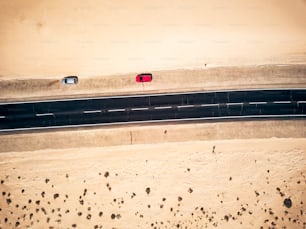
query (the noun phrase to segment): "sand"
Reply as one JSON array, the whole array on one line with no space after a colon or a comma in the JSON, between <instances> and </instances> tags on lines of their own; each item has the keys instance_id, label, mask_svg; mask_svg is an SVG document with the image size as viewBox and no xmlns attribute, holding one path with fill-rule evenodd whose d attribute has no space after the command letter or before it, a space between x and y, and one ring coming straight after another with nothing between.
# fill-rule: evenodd
<instances>
[{"instance_id":1,"label":"sand","mask_svg":"<svg viewBox=\"0 0 306 229\"><path fill-rule=\"evenodd\" d=\"M305 227L304 208L306 180L306 136L304 120L286 121L273 121L234 122L183 124L129 126L57 131L6 135L1 135L0 174L0 199L0 227L41 228L124 228L259 228L275 227L300 228Z\"/></svg>"},{"instance_id":2,"label":"sand","mask_svg":"<svg viewBox=\"0 0 306 229\"><path fill-rule=\"evenodd\" d=\"M208 66L304 63L306 59L306 3L302 0L287 0L253 1L235 0L230 2L223 0L218 1L210 0L206 1L194 0L186 2L178 0L170 1L157 0L153 2L149 1L132 0L124 2L120 1L96 0L90 2L81 0L76 0L68 3L61 0L53 2L32 0L22 3L17 0L0 2L0 75L6 77L19 78L40 76L46 78L74 74L84 77L104 75L124 74L130 72L137 72L187 68L200 68Z\"/></svg>"},{"instance_id":3,"label":"sand","mask_svg":"<svg viewBox=\"0 0 306 229\"><path fill-rule=\"evenodd\" d=\"M98 228L261 228L284 228L305 228L306 156L306 138L294 139L284 138L198 141L107 147L33 151L1 153L0 158L1 199L0 204L0 227L5 228L12 228L16 226L23 228Z\"/></svg>"}]
</instances>

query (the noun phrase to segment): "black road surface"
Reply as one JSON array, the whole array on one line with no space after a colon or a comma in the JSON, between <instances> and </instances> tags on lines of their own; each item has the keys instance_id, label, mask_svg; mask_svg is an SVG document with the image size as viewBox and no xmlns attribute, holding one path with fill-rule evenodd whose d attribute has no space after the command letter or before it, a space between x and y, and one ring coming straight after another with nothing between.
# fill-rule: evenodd
<instances>
[{"instance_id":1,"label":"black road surface","mask_svg":"<svg viewBox=\"0 0 306 229\"><path fill-rule=\"evenodd\" d=\"M153 122L177 120L205 120L228 119L257 118L277 118L281 117L290 118L306 118L306 89L273 89L269 90L222 91L214 92L203 92L163 94L155 94L147 95L110 97L83 99L67 100L5 103L0 103L0 132L13 131L29 129L59 128L68 127L102 125L108 125L118 123Z\"/></svg>"}]
</instances>

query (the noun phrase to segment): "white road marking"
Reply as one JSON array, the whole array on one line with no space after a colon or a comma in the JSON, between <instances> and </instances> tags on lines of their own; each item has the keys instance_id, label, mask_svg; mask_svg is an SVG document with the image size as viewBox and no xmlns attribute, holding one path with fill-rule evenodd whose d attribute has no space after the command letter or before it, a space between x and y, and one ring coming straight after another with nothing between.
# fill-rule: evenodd
<instances>
[{"instance_id":1,"label":"white road marking","mask_svg":"<svg viewBox=\"0 0 306 229\"><path fill-rule=\"evenodd\" d=\"M226 103L226 105L243 105L243 103Z\"/></svg>"},{"instance_id":2,"label":"white road marking","mask_svg":"<svg viewBox=\"0 0 306 229\"><path fill-rule=\"evenodd\" d=\"M267 104L267 102L249 102L250 105L265 104Z\"/></svg>"},{"instance_id":3,"label":"white road marking","mask_svg":"<svg viewBox=\"0 0 306 229\"><path fill-rule=\"evenodd\" d=\"M68 101L72 101L93 100L102 99L119 98L123 98L144 97L170 95L181 95L196 94L201 93L205 94L209 93L228 92L238 92L243 91L241 92L254 91L265 91L270 90L274 91L279 90L305 90L305 88L253 88L255 89L250 89L244 90L240 89L230 90L221 90L201 91L195 91L179 93L179 92L168 93L144 94L133 95L113 96L104 96L96 97L80 98L60 99L40 100L32 101L28 101L8 102L4 102L0 103L0 105L9 104L18 104L31 103L35 103L39 102L42 103L49 102Z\"/></svg>"},{"instance_id":4,"label":"white road marking","mask_svg":"<svg viewBox=\"0 0 306 229\"><path fill-rule=\"evenodd\" d=\"M273 101L273 103L278 104L288 104L292 102L290 101Z\"/></svg>"},{"instance_id":5,"label":"white road marking","mask_svg":"<svg viewBox=\"0 0 306 229\"><path fill-rule=\"evenodd\" d=\"M88 111L83 111L83 113L99 113L103 111L100 110L92 110Z\"/></svg>"},{"instance_id":6,"label":"white road marking","mask_svg":"<svg viewBox=\"0 0 306 229\"><path fill-rule=\"evenodd\" d=\"M150 108L131 108L131 110L135 111L144 110L148 110Z\"/></svg>"},{"instance_id":7,"label":"white road marking","mask_svg":"<svg viewBox=\"0 0 306 229\"><path fill-rule=\"evenodd\" d=\"M199 106L204 107L217 106L219 106L219 104L202 104Z\"/></svg>"},{"instance_id":8,"label":"white road marking","mask_svg":"<svg viewBox=\"0 0 306 229\"><path fill-rule=\"evenodd\" d=\"M171 109L173 107L169 106L165 106L163 107L155 107L153 108L158 110L159 109Z\"/></svg>"},{"instance_id":9,"label":"white road marking","mask_svg":"<svg viewBox=\"0 0 306 229\"><path fill-rule=\"evenodd\" d=\"M6 116L0 116L0 118L6 118Z\"/></svg>"},{"instance_id":10,"label":"white road marking","mask_svg":"<svg viewBox=\"0 0 306 229\"><path fill-rule=\"evenodd\" d=\"M190 108L196 106L194 105L179 105L181 106L177 106L177 108Z\"/></svg>"},{"instance_id":11,"label":"white road marking","mask_svg":"<svg viewBox=\"0 0 306 229\"><path fill-rule=\"evenodd\" d=\"M121 112L126 110L124 109L112 109L108 110L108 112Z\"/></svg>"},{"instance_id":12,"label":"white road marking","mask_svg":"<svg viewBox=\"0 0 306 229\"><path fill-rule=\"evenodd\" d=\"M305 118L306 116L305 114L296 114L292 115L258 115L236 116L214 117L192 118L178 119L156 120L139 121L123 122L109 123L87 124L73 125L59 126L37 127L26 128L6 129L0 129L0 132L9 132L13 131L32 130L51 129L70 128L84 127L101 126L122 125L130 124L147 123L171 122L186 121L208 120L237 119L260 118L272 118L276 117L276 118L280 117L287 118L294 118L298 117L301 118Z\"/></svg>"},{"instance_id":13,"label":"white road marking","mask_svg":"<svg viewBox=\"0 0 306 229\"><path fill-rule=\"evenodd\" d=\"M35 115L39 117L42 116L52 116L55 114L51 113L43 113L39 114L39 113Z\"/></svg>"},{"instance_id":14,"label":"white road marking","mask_svg":"<svg viewBox=\"0 0 306 229\"><path fill-rule=\"evenodd\" d=\"M306 101L297 101L297 103L306 103Z\"/></svg>"}]
</instances>

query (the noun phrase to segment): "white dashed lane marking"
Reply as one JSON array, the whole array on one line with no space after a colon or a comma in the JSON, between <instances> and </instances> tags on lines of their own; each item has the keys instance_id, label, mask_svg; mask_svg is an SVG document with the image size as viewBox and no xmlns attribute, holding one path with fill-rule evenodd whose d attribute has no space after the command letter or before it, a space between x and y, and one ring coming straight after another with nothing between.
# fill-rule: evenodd
<instances>
[{"instance_id":1,"label":"white dashed lane marking","mask_svg":"<svg viewBox=\"0 0 306 229\"><path fill-rule=\"evenodd\" d=\"M221 104L202 104L198 105L180 105L176 107L179 108L190 108L198 106L203 107L209 107L218 106ZM83 111L84 114L95 113L100 113L103 111L101 110L86 110L88 111ZM175 107L169 106L164 106L162 107L152 107L156 110L168 109L172 109ZM278 104L286 104L293 103L290 101L274 101L271 103ZM149 110L149 108L147 107L142 107L144 108L138 107L140 108L131 108L132 111L138 111L145 110ZM126 111L126 109L109 109L108 112L122 112ZM35 115L39 117L42 116L52 116L55 114L51 113L43 113L39 114L39 113ZM231 106L240 106L245 104L243 103L226 103L226 105ZM269 102L249 102L250 105L266 104ZM295 103L306 103L306 101L298 101ZM2 119L6 118L6 116L0 116Z\"/></svg>"},{"instance_id":2,"label":"white dashed lane marking","mask_svg":"<svg viewBox=\"0 0 306 229\"><path fill-rule=\"evenodd\" d=\"M171 109L173 107L169 106L165 106L163 107L155 107L153 108L158 110L159 109Z\"/></svg>"},{"instance_id":3,"label":"white dashed lane marking","mask_svg":"<svg viewBox=\"0 0 306 229\"><path fill-rule=\"evenodd\" d=\"M121 112L126 110L124 109L112 109L108 110L108 112Z\"/></svg>"},{"instance_id":4,"label":"white dashed lane marking","mask_svg":"<svg viewBox=\"0 0 306 229\"><path fill-rule=\"evenodd\" d=\"M83 111L83 113L99 113L103 111L100 110L92 110L88 111Z\"/></svg>"},{"instance_id":5,"label":"white dashed lane marking","mask_svg":"<svg viewBox=\"0 0 306 229\"><path fill-rule=\"evenodd\" d=\"M39 113L35 115L39 117L42 116L52 116L55 114L51 113L43 113L39 114Z\"/></svg>"},{"instance_id":6,"label":"white dashed lane marking","mask_svg":"<svg viewBox=\"0 0 306 229\"><path fill-rule=\"evenodd\" d=\"M243 103L226 103L226 105L243 105Z\"/></svg>"},{"instance_id":7,"label":"white dashed lane marking","mask_svg":"<svg viewBox=\"0 0 306 229\"><path fill-rule=\"evenodd\" d=\"M177 106L177 108L190 108L196 106L194 105L180 105L182 106Z\"/></svg>"},{"instance_id":8,"label":"white dashed lane marking","mask_svg":"<svg viewBox=\"0 0 306 229\"><path fill-rule=\"evenodd\" d=\"M5 116L0 116L0 118L4 119L5 118L7 117Z\"/></svg>"},{"instance_id":9,"label":"white dashed lane marking","mask_svg":"<svg viewBox=\"0 0 306 229\"><path fill-rule=\"evenodd\" d=\"M219 104L202 104L199 106L204 107L217 106L219 106Z\"/></svg>"},{"instance_id":10,"label":"white dashed lane marking","mask_svg":"<svg viewBox=\"0 0 306 229\"><path fill-rule=\"evenodd\" d=\"M265 104L267 104L267 102L249 102L250 105Z\"/></svg>"},{"instance_id":11,"label":"white dashed lane marking","mask_svg":"<svg viewBox=\"0 0 306 229\"><path fill-rule=\"evenodd\" d=\"M130 110L135 111L144 110L148 110L150 108L133 108Z\"/></svg>"},{"instance_id":12,"label":"white dashed lane marking","mask_svg":"<svg viewBox=\"0 0 306 229\"><path fill-rule=\"evenodd\" d=\"M277 104L288 104L292 102L290 101L275 101L272 103Z\"/></svg>"}]
</instances>

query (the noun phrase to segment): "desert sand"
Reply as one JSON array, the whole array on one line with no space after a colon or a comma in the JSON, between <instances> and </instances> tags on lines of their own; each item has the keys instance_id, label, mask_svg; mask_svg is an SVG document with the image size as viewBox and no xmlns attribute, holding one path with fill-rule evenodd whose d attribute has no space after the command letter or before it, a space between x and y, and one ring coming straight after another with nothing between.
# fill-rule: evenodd
<instances>
[{"instance_id":1,"label":"desert sand","mask_svg":"<svg viewBox=\"0 0 306 229\"><path fill-rule=\"evenodd\" d=\"M102 0L87 1L79 0L67 3L66 1L45 1L31 0L22 3L18 0L0 1L0 76L13 78L42 76L51 78L73 74L78 75L83 78L99 75L125 74L131 72L137 72L187 68L199 68L223 65L238 65L305 63L306 58L306 3L302 0L274 0L266 1L234 0L230 2L223 0L215 1L211 0L203 1L196 0L186 1L177 0L169 1L158 0L154 1L131 0L127 2Z\"/></svg>"},{"instance_id":2,"label":"desert sand","mask_svg":"<svg viewBox=\"0 0 306 229\"><path fill-rule=\"evenodd\" d=\"M0 224L2 228L135 228L299 228L305 227L306 151L306 121L272 121L184 124L176 125L113 127L94 129L68 130L64 131L26 134L4 135L0 136L1 149L0 160L1 199Z\"/></svg>"},{"instance_id":3,"label":"desert sand","mask_svg":"<svg viewBox=\"0 0 306 229\"><path fill-rule=\"evenodd\" d=\"M199 141L108 147L34 151L1 153L0 158L1 199L0 224L3 229L17 227L24 228L103 228L262 228L305 228L306 159L306 138L295 139L271 138L262 139Z\"/></svg>"}]
</instances>

